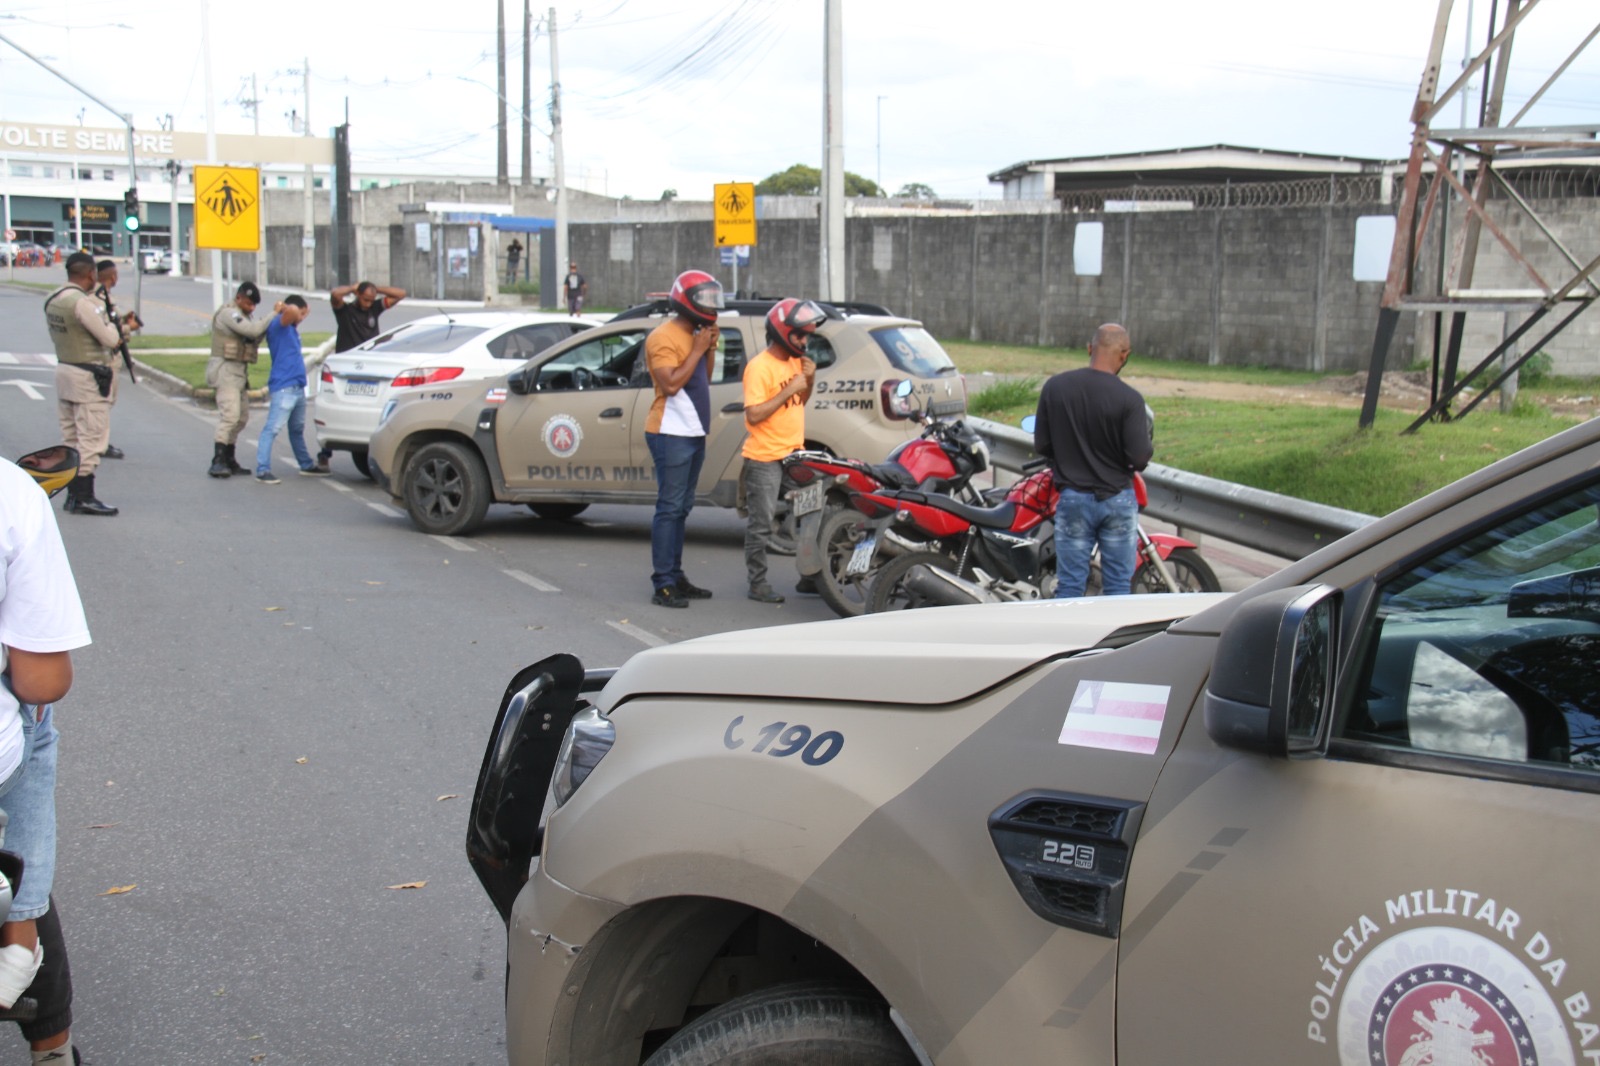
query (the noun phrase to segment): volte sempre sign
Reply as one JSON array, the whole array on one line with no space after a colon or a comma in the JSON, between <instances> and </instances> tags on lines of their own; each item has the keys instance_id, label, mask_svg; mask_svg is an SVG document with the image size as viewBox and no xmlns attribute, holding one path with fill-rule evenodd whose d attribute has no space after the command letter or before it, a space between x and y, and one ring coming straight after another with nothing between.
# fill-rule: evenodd
<instances>
[{"instance_id":1,"label":"volte sempre sign","mask_svg":"<svg viewBox=\"0 0 1600 1066\"><path fill-rule=\"evenodd\" d=\"M197 165L194 169L196 194L194 208L196 244L198 248L238 251L259 251L260 210L259 169L246 167Z\"/></svg>"},{"instance_id":2,"label":"volte sempre sign","mask_svg":"<svg viewBox=\"0 0 1600 1066\"><path fill-rule=\"evenodd\" d=\"M721 247L757 244L754 183L726 183L714 185L714 225L716 246Z\"/></svg>"}]
</instances>

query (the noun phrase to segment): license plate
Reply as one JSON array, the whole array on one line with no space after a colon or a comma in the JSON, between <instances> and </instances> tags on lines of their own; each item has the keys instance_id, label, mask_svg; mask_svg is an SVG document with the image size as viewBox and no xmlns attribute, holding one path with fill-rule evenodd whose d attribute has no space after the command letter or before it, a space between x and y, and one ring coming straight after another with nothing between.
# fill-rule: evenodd
<instances>
[{"instance_id":1,"label":"license plate","mask_svg":"<svg viewBox=\"0 0 1600 1066\"><path fill-rule=\"evenodd\" d=\"M870 570L876 543L876 534L869 536L856 546L846 567L846 575L858 575L866 573Z\"/></svg>"},{"instance_id":2,"label":"license plate","mask_svg":"<svg viewBox=\"0 0 1600 1066\"><path fill-rule=\"evenodd\" d=\"M345 396L378 396L381 382L376 381L348 381L345 388Z\"/></svg>"},{"instance_id":3,"label":"license plate","mask_svg":"<svg viewBox=\"0 0 1600 1066\"><path fill-rule=\"evenodd\" d=\"M791 497L793 513L797 518L819 510L823 507L825 493L825 486L819 482L805 487L793 493Z\"/></svg>"}]
</instances>

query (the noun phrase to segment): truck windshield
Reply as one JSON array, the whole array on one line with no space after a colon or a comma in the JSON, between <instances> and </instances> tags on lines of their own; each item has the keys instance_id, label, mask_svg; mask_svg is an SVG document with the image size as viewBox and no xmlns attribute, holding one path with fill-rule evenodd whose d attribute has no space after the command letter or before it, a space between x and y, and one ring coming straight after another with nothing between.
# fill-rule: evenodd
<instances>
[{"instance_id":1,"label":"truck windshield","mask_svg":"<svg viewBox=\"0 0 1600 1066\"><path fill-rule=\"evenodd\" d=\"M955 372L955 366L948 355L933 337L920 327L890 327L872 331L873 339L897 369L907 374L919 377L931 377Z\"/></svg>"}]
</instances>

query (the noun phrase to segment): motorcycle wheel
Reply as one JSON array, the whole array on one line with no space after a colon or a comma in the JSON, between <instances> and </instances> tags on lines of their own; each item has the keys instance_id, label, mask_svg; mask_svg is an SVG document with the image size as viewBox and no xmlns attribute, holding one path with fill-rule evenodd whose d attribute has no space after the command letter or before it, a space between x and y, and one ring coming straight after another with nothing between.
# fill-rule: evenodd
<instances>
[{"instance_id":1,"label":"motorcycle wheel","mask_svg":"<svg viewBox=\"0 0 1600 1066\"><path fill-rule=\"evenodd\" d=\"M1194 549L1176 548L1164 562L1181 592L1191 593L1222 591L1221 583L1211 568ZM1159 576L1147 565L1141 562L1132 579L1132 592L1137 594L1146 593L1164 593L1168 590Z\"/></svg>"},{"instance_id":2,"label":"motorcycle wheel","mask_svg":"<svg viewBox=\"0 0 1600 1066\"><path fill-rule=\"evenodd\" d=\"M913 609L937 605L934 601L928 600L906 587L904 580L913 567L920 565L931 566L954 574L957 562L945 554L934 551L917 551L895 557L881 567L871 583L867 606L868 613Z\"/></svg>"},{"instance_id":3,"label":"motorcycle wheel","mask_svg":"<svg viewBox=\"0 0 1600 1066\"><path fill-rule=\"evenodd\" d=\"M853 508L845 507L832 512L824 518L818 534L822 567L815 580L822 599L839 617L855 617L865 612L867 597L872 579L879 566L862 574L847 574L846 570L856 547L866 534L867 518Z\"/></svg>"}]
</instances>

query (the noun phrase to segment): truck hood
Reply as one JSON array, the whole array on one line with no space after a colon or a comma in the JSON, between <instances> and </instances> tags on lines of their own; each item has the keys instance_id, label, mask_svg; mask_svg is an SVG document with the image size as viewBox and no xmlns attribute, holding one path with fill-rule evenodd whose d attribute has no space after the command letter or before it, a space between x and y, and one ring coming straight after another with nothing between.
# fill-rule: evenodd
<instances>
[{"instance_id":1,"label":"truck hood","mask_svg":"<svg viewBox=\"0 0 1600 1066\"><path fill-rule=\"evenodd\" d=\"M595 702L605 712L629 698L646 694L783 697L837 701L940 705L964 700L1038 664L1094 647L1121 629L1179 620L1228 598L1226 594L1135 596L935 608L717 634L642 652L623 665Z\"/></svg>"}]
</instances>

